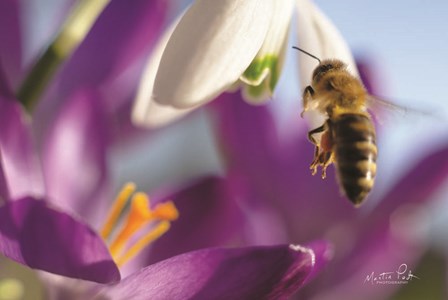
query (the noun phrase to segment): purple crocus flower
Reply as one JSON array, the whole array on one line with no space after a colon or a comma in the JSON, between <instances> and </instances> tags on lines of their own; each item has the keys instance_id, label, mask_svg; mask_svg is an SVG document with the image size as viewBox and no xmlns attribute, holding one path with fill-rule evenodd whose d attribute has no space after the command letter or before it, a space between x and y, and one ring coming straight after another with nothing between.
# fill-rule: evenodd
<instances>
[{"instance_id":1,"label":"purple crocus flower","mask_svg":"<svg viewBox=\"0 0 448 300\"><path fill-rule=\"evenodd\" d=\"M303 246L286 244L275 246L261 246L232 248L207 248L168 258L131 274L120 281L121 275L113 252L114 243L108 247L103 238L95 229L107 199L108 172L105 159L110 142L109 116L124 104L116 102L105 110L98 99L104 99L110 94L101 92L108 87L120 69L136 56L135 51L143 41L133 28L108 36L106 23L118 26L122 20L133 21L137 29L144 28L138 21L151 20L144 12L164 1L138 1L139 5L112 1L98 21L85 41L62 69L31 122L14 97L6 81L20 77L16 64L8 65L6 76L0 75L0 100L2 127L0 134L0 194L3 203L0 207L0 253L31 268L59 275L58 281L68 281L63 287L50 282L56 288L52 292L53 297L75 298L104 297L110 299L158 299L201 298L284 299L313 278L329 258L327 242L319 241ZM95 65L88 59L92 53L113 42L104 40L109 38L114 41L117 37L127 39L105 55L96 56ZM36 151L30 124L39 129L37 138L40 151ZM156 211L165 204L160 202L148 213L161 215L167 211ZM2 49L2 60L6 57L15 57L11 51ZM18 14L18 2L8 3L10 9ZM70 290L72 282L65 278L77 279L76 290ZM121 12L134 6L134 12L128 15ZM101 35L102 41L95 38Z\"/></svg>"},{"instance_id":2,"label":"purple crocus flower","mask_svg":"<svg viewBox=\"0 0 448 300\"><path fill-rule=\"evenodd\" d=\"M251 107L238 100L238 94L226 94L220 97L219 102L212 111L220 137L222 153L228 164L227 176L243 182L246 197L240 193L239 205L256 215L259 222L260 231L282 232L283 235L258 234L256 243L275 242L290 240L299 242L325 236L335 244L335 257L324 273L298 294L302 297L309 299L371 299L384 299L399 287L395 285L377 286L369 281L369 275L397 271L401 264L406 264L409 271L413 268L427 246L414 232L413 220L420 215L425 204L448 177L447 147L437 150L419 162L386 193L378 198L381 186L377 186L368 201L377 203L375 208L367 205L358 210L340 195L334 172L330 172L325 180L310 174L309 165L313 152L312 146L306 138L307 129L298 115L295 119L290 121L289 132L280 134L268 107ZM264 220L260 218L264 211L270 211Z\"/></svg>"},{"instance_id":3,"label":"purple crocus flower","mask_svg":"<svg viewBox=\"0 0 448 300\"><path fill-rule=\"evenodd\" d=\"M155 299L208 298L218 299L235 298L280 299L289 296L299 288L316 269L316 262L323 259L325 244L316 243L307 247L293 245L237 248L233 249L212 248L186 253L147 267L127 277L119 283L102 287L95 285L85 291L84 296L105 295L110 299L130 298L135 299ZM0 208L1 223L0 232L1 250L4 255L31 267L44 268L48 270L58 270L61 275L76 276L83 279L104 282L116 282L120 277L118 270L108 254L104 244L101 240L86 224L63 212L49 206L46 202L27 197L9 203Z\"/></svg>"},{"instance_id":4,"label":"purple crocus flower","mask_svg":"<svg viewBox=\"0 0 448 300\"><path fill-rule=\"evenodd\" d=\"M117 140L124 144L127 138L138 132L135 128L130 129L129 114L133 89L133 76L139 75L138 63L150 50L156 37L166 20L169 6L167 1L161 0L152 1L138 0L131 4L120 1L112 1L107 5L81 43L60 67L52 81L48 85L32 115L33 125L38 152L42 153L43 174L46 194L64 208L70 208L84 215L98 210L97 203L108 204L103 201L96 201L92 203L91 199L110 198L109 167L106 162L111 147ZM0 4L0 63L3 67L6 79L13 90L17 92L31 66L38 58L35 52L30 55L28 47L30 36L42 35L38 51L42 52L48 46L46 37L56 34L59 28L47 28L48 33L35 30L34 23L41 24L42 14L32 14L28 20L25 13L30 5L25 1L5 1ZM67 1L60 9L54 19L58 20L56 24L62 24L73 1ZM98 162L93 169L89 169L88 177L73 170L84 170L90 166L92 161ZM84 164L84 168L72 168L80 164Z\"/></svg>"},{"instance_id":5,"label":"purple crocus flower","mask_svg":"<svg viewBox=\"0 0 448 300\"><path fill-rule=\"evenodd\" d=\"M132 96L135 92L135 86L140 75L141 61L151 50L155 40L166 21L170 6L169 1L161 0L150 1L136 0L131 4L120 1L110 1L93 24L83 40L65 60L60 66L52 81L48 83L33 112L33 118L38 120L34 126L39 138L48 129L62 103L71 99L82 90L92 92L98 104L109 116L107 125L115 132L127 130L126 135L121 135L120 138L129 136L128 122ZM25 1L5 1L0 4L0 58L7 80L14 91L18 91L26 76L50 42L49 38L57 34L68 14L76 2L69 0L48 11L49 16L41 13L27 14L31 5ZM42 24L51 23L55 26L42 28ZM44 10L48 4L42 3L41 9ZM35 47L31 50L27 48L31 43ZM53 22L46 22L49 17Z\"/></svg>"},{"instance_id":6,"label":"purple crocus flower","mask_svg":"<svg viewBox=\"0 0 448 300\"><path fill-rule=\"evenodd\" d=\"M2 154L1 174L3 174L1 184L4 203L0 208L0 250L3 255L32 268L86 281L111 284L107 286L85 283L72 294L85 297L102 296L112 299L121 299L130 297L134 299L217 298L252 298L281 299L289 296L305 283L310 280L328 259L328 243L318 241L306 246L289 245L248 247L231 249L219 248L208 248L176 256L144 268L120 281L120 271L109 250L102 238L87 222L74 213L75 207L70 207L71 201L63 202L45 193L40 175L40 168L30 168L36 157L28 126L28 122L17 101L12 98L12 93L4 86L0 99L2 111L9 112L8 121L2 129L0 150ZM70 115L85 103L85 97L78 97L68 104L69 112L62 110L65 116L54 131L51 136L56 136L52 141L57 144L58 135L66 135L70 130L63 128L72 126L71 130L84 133L88 132L82 124L92 124L88 119L97 119L100 115L93 113L85 114L77 119L81 122L75 123ZM101 162L95 161L82 162L86 157L81 158L73 157L79 161L78 169ZM20 188L33 186L27 184L36 184L42 187L41 192L37 193L31 189L22 192ZM96 136L85 134L85 142L91 142ZM45 178L52 178L49 174L59 171L54 166ZM25 183L14 176L27 179ZM23 193L15 197L17 189ZM26 168L22 167L21 162L26 162ZM55 151L53 155L64 155ZM157 207L150 212L156 214ZM11 136L20 140L10 140ZM72 166L74 172L78 166Z\"/></svg>"}]
</instances>

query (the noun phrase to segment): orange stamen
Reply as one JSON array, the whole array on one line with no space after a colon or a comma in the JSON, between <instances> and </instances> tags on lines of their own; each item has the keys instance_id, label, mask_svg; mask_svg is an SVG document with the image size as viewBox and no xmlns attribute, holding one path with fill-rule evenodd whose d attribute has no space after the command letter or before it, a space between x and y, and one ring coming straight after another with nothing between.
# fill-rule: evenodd
<instances>
[{"instance_id":1,"label":"orange stamen","mask_svg":"<svg viewBox=\"0 0 448 300\"><path fill-rule=\"evenodd\" d=\"M101 232L104 239L109 238L114 228L116 228L118 223L122 223L120 231L115 236L109 246L111 254L118 266L121 266L137 255L143 248L151 243L168 231L171 225L170 222L177 219L179 214L173 202L167 202L156 205L154 209L150 209L150 202L148 196L144 193L135 193L130 200L129 199L136 188L134 184L128 183L120 192L110 212L107 220ZM132 245L129 245L129 240L139 232L142 228L151 223L152 228ZM118 222L123 218L122 212L126 205L129 201L131 203L127 218L124 222Z\"/></svg>"},{"instance_id":2,"label":"orange stamen","mask_svg":"<svg viewBox=\"0 0 448 300\"><path fill-rule=\"evenodd\" d=\"M122 189L118 195L108 215L107 221L105 223L101 231L101 234L104 239L108 239L113 229L116 225L119 216L128 201L128 200L136 188L135 184L131 183L127 183Z\"/></svg>"},{"instance_id":3,"label":"orange stamen","mask_svg":"<svg viewBox=\"0 0 448 300\"><path fill-rule=\"evenodd\" d=\"M127 219L122 229L110 246L110 250L113 257L117 257L120 253L128 240L152 218L150 209L149 208L149 200L145 193L136 193L133 197L131 201L131 208Z\"/></svg>"},{"instance_id":4,"label":"orange stamen","mask_svg":"<svg viewBox=\"0 0 448 300\"><path fill-rule=\"evenodd\" d=\"M140 239L130 248L121 256L116 260L117 265L120 267L133 258L144 248L151 243L160 237L169 230L170 226L170 221L161 221L156 227Z\"/></svg>"},{"instance_id":5,"label":"orange stamen","mask_svg":"<svg viewBox=\"0 0 448 300\"><path fill-rule=\"evenodd\" d=\"M154 217L158 219L163 220L173 221L177 219L179 215L179 214L173 202L169 201L169 202L160 203L154 208L153 213Z\"/></svg>"}]
</instances>

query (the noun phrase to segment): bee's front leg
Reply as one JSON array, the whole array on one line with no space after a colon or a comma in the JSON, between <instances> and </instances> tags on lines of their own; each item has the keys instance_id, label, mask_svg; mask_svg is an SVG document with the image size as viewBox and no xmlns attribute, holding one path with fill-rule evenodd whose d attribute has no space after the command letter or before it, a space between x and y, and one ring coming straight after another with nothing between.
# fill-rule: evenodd
<instances>
[{"instance_id":1,"label":"bee's front leg","mask_svg":"<svg viewBox=\"0 0 448 300\"><path fill-rule=\"evenodd\" d=\"M314 92L315 94L314 90L311 86L307 86L304 90L302 97L303 107L303 109L301 113L301 117L303 118L303 114L307 111L309 107L309 103L313 100Z\"/></svg>"}]
</instances>

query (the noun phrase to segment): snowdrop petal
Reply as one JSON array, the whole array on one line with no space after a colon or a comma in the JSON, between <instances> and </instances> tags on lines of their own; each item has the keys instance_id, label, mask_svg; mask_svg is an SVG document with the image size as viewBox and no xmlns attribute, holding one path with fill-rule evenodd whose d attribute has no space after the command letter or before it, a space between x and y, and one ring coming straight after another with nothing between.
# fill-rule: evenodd
<instances>
[{"instance_id":1,"label":"snowdrop petal","mask_svg":"<svg viewBox=\"0 0 448 300\"><path fill-rule=\"evenodd\" d=\"M154 83L157 71L159 67L162 56L169 39L180 20L180 16L165 32L157 44L145 67L144 73L141 79L139 87L132 111L132 120L135 125L147 127L155 127L164 125L173 121L185 115L193 109L181 109L170 106L162 105L154 101L152 97Z\"/></svg>"},{"instance_id":2,"label":"snowdrop petal","mask_svg":"<svg viewBox=\"0 0 448 300\"><path fill-rule=\"evenodd\" d=\"M262 103L271 98L274 89L280 76L283 65L288 37L294 2L290 0L275 2L271 23L265 40L260 50L255 58L240 78L246 84L243 91L245 98L249 103L256 104Z\"/></svg>"},{"instance_id":3,"label":"snowdrop petal","mask_svg":"<svg viewBox=\"0 0 448 300\"><path fill-rule=\"evenodd\" d=\"M174 121L182 117L196 108L182 109L158 104L157 102L151 100L143 104L142 102L136 103L144 106L143 110L136 106L134 112L132 116L134 118L133 122L136 125L152 128L165 125Z\"/></svg>"},{"instance_id":4,"label":"snowdrop petal","mask_svg":"<svg viewBox=\"0 0 448 300\"><path fill-rule=\"evenodd\" d=\"M332 22L309 0L298 0L297 3L298 18L297 19L299 47L322 59L335 58L339 59L346 63L353 74L357 75L358 73L353 57L347 44L338 30ZM300 74L302 89L310 84L312 72L317 65L317 61L304 54L299 54Z\"/></svg>"},{"instance_id":5,"label":"snowdrop petal","mask_svg":"<svg viewBox=\"0 0 448 300\"><path fill-rule=\"evenodd\" d=\"M352 55L348 46L338 30L330 20L322 13L318 7L308 0L297 0L298 22L298 34L299 46L303 49L322 59L339 59L346 63L350 72L358 77L358 72ZM298 54L301 89L302 90L311 83L311 78L313 70L318 64L316 60L304 54ZM311 107L309 107L304 116L311 129L320 126L324 121L324 116Z\"/></svg>"},{"instance_id":6,"label":"snowdrop petal","mask_svg":"<svg viewBox=\"0 0 448 300\"><path fill-rule=\"evenodd\" d=\"M154 100L161 104L182 108L195 107L212 99L237 81L240 76L249 65L259 50L266 36L270 23L274 1L244 0L225 0L221 1L203 0L197 0L187 11L174 31L163 54L155 81L153 94Z\"/></svg>"}]
</instances>

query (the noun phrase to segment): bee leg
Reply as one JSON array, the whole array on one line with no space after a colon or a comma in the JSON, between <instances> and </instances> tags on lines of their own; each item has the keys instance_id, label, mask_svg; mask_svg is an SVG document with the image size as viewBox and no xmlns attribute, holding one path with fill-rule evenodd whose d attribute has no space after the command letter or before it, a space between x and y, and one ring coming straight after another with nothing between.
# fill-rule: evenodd
<instances>
[{"instance_id":1,"label":"bee leg","mask_svg":"<svg viewBox=\"0 0 448 300\"><path fill-rule=\"evenodd\" d=\"M307 86L304 90L302 97L303 105L303 109L300 115L301 115L302 119L303 117L304 112L308 109L308 105L311 100L312 100L314 95L314 91L312 87L311 86Z\"/></svg>"},{"instance_id":2,"label":"bee leg","mask_svg":"<svg viewBox=\"0 0 448 300\"><path fill-rule=\"evenodd\" d=\"M312 171L312 175L315 175L317 171L317 167L322 164L321 163L321 155L320 146L316 140L313 136L315 134L320 133L326 130L326 128L325 124L308 132L308 138L315 146L314 158L310 166L310 168Z\"/></svg>"},{"instance_id":3,"label":"bee leg","mask_svg":"<svg viewBox=\"0 0 448 300\"><path fill-rule=\"evenodd\" d=\"M322 179L326 179L326 170L329 165L333 162L333 153L328 151L321 151L315 157L312 163L311 162L310 168L312 171L312 175L316 175L318 166L321 166L322 170L322 174L321 175Z\"/></svg>"},{"instance_id":4,"label":"bee leg","mask_svg":"<svg viewBox=\"0 0 448 300\"><path fill-rule=\"evenodd\" d=\"M309 141L311 141L314 145L318 146L316 139L312 136L318 133L324 132L327 129L326 124L323 124L323 125L312 130L308 132L308 137Z\"/></svg>"},{"instance_id":5,"label":"bee leg","mask_svg":"<svg viewBox=\"0 0 448 300\"><path fill-rule=\"evenodd\" d=\"M326 170L328 166L332 163L333 163L333 152L331 151L321 151L316 154L315 153L315 157L310 166L310 168L312 171L312 175L316 175L318 166L321 166L322 170L322 174L321 175L322 179L326 179Z\"/></svg>"},{"instance_id":6,"label":"bee leg","mask_svg":"<svg viewBox=\"0 0 448 300\"><path fill-rule=\"evenodd\" d=\"M313 176L317 173L317 168L320 163L319 162L319 155L316 155L310 166L311 172Z\"/></svg>"},{"instance_id":7,"label":"bee leg","mask_svg":"<svg viewBox=\"0 0 448 300\"><path fill-rule=\"evenodd\" d=\"M326 170L329 165L333 162L333 153L331 152L323 152L321 156L321 161L320 163L322 167L322 172L321 176L323 180L324 179L326 178Z\"/></svg>"},{"instance_id":8,"label":"bee leg","mask_svg":"<svg viewBox=\"0 0 448 300\"><path fill-rule=\"evenodd\" d=\"M332 141L330 132L328 130L328 125L327 123L313 130L308 133L308 137L312 143L316 145L315 151L314 158L309 168L312 170L312 175L316 175L318 166L321 166L322 170L322 179L325 179L326 175L326 169L333 161ZM323 132L320 143L319 145L312 135L319 133Z\"/></svg>"},{"instance_id":9,"label":"bee leg","mask_svg":"<svg viewBox=\"0 0 448 300\"><path fill-rule=\"evenodd\" d=\"M327 130L322 134L321 139L321 141L320 146L322 149L320 164L322 167L322 179L325 179L326 175L326 169L333 161L333 143L331 134L329 130ZM330 126L330 124L328 120L327 122L327 128L331 127Z\"/></svg>"}]
</instances>

